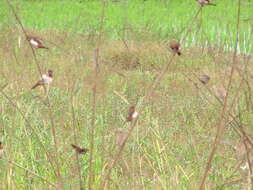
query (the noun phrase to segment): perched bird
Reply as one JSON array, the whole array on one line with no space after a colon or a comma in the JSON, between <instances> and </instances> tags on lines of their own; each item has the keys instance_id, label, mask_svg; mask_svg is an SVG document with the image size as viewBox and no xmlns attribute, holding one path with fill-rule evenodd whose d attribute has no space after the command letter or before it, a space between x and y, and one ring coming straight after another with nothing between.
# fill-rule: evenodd
<instances>
[{"instance_id":1,"label":"perched bird","mask_svg":"<svg viewBox=\"0 0 253 190\"><path fill-rule=\"evenodd\" d=\"M32 46L36 48L40 48L49 49L49 48L44 46L42 41L36 37L31 36L27 36L27 39Z\"/></svg>"},{"instance_id":2,"label":"perched bird","mask_svg":"<svg viewBox=\"0 0 253 190\"><path fill-rule=\"evenodd\" d=\"M179 42L175 40L171 40L169 43L169 46L174 54L176 54L180 56L181 54L180 47L180 43Z\"/></svg>"},{"instance_id":3,"label":"perched bird","mask_svg":"<svg viewBox=\"0 0 253 190\"><path fill-rule=\"evenodd\" d=\"M0 158L3 154L3 150L4 151L2 142L0 142Z\"/></svg>"},{"instance_id":4,"label":"perched bird","mask_svg":"<svg viewBox=\"0 0 253 190\"><path fill-rule=\"evenodd\" d=\"M222 100L224 100L226 98L227 94L226 89L223 87L214 87L214 91L216 96Z\"/></svg>"},{"instance_id":5,"label":"perched bird","mask_svg":"<svg viewBox=\"0 0 253 190\"><path fill-rule=\"evenodd\" d=\"M216 6L216 4L212 3L208 0L197 0L200 6L202 7L207 5Z\"/></svg>"},{"instance_id":6,"label":"perched bird","mask_svg":"<svg viewBox=\"0 0 253 190\"><path fill-rule=\"evenodd\" d=\"M77 153L82 154L86 154L84 153L88 152L88 149L84 148L81 148L73 144L71 144L72 148L74 148Z\"/></svg>"},{"instance_id":7,"label":"perched bird","mask_svg":"<svg viewBox=\"0 0 253 190\"><path fill-rule=\"evenodd\" d=\"M209 82L210 78L207 74L202 74L204 75L200 75L198 79L199 79L202 84L207 84Z\"/></svg>"},{"instance_id":8,"label":"perched bird","mask_svg":"<svg viewBox=\"0 0 253 190\"><path fill-rule=\"evenodd\" d=\"M126 122L130 122L134 119L137 118L138 114L139 113L135 111L135 106L131 106L129 109L128 114L128 118L127 116Z\"/></svg>"},{"instance_id":9,"label":"perched bird","mask_svg":"<svg viewBox=\"0 0 253 190\"><path fill-rule=\"evenodd\" d=\"M243 170L248 170L249 168L249 163L247 159L247 155L248 157L249 158L251 167L253 166L253 150L249 141L245 139L241 139L238 143L236 147L235 146L236 150L238 162L239 160L241 163L240 168Z\"/></svg>"},{"instance_id":10,"label":"perched bird","mask_svg":"<svg viewBox=\"0 0 253 190\"><path fill-rule=\"evenodd\" d=\"M53 72L52 70L48 70L48 73L47 74L43 74L42 77L31 89L35 89L37 87L42 85L46 85L47 87L52 83L53 79Z\"/></svg>"}]
</instances>

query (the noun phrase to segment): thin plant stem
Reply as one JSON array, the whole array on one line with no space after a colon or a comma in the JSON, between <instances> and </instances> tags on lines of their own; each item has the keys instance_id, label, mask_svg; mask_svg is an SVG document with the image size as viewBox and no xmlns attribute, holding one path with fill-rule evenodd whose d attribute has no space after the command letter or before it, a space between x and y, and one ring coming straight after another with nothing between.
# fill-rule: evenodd
<instances>
[{"instance_id":1,"label":"thin plant stem","mask_svg":"<svg viewBox=\"0 0 253 190\"><path fill-rule=\"evenodd\" d=\"M95 78L94 85L92 89L93 94L92 107L92 113L91 126L89 130L89 135L90 139L89 141L90 145L89 152L89 169L88 188L89 190L93 190L94 180L94 160L93 162L94 154L94 135L96 126L95 125L96 120L97 102L97 83L96 79L98 78L99 72L99 64L100 48L102 40L103 29L105 20L105 16L106 0L102 0L102 8L100 24L99 33L98 39L97 46L94 53L95 65Z\"/></svg>"},{"instance_id":2,"label":"thin plant stem","mask_svg":"<svg viewBox=\"0 0 253 190\"><path fill-rule=\"evenodd\" d=\"M205 170L203 175L198 189L201 190L205 189L204 188L205 182L208 175L208 173L211 167L212 162L218 146L219 142L224 130L224 117L226 113L227 107L227 101L229 96L229 92L232 82L232 77L234 73L236 61L237 53L237 47L239 42L240 16L240 12L241 0L238 0L237 22L237 27L236 40L234 52L233 57L233 65L230 73L229 80L227 87L227 94L225 98L220 120L217 126L217 130L214 143L213 143L211 152L208 159Z\"/></svg>"},{"instance_id":3,"label":"thin plant stem","mask_svg":"<svg viewBox=\"0 0 253 190\"><path fill-rule=\"evenodd\" d=\"M115 166L120 158L121 155L123 151L127 141L132 133L132 132L136 126L138 118L138 116L132 123L123 143L120 146L116 153L113 157L112 161L108 168L107 172L104 177L101 183L100 189L110 189L110 183L109 183L112 170ZM148 89L148 90L145 96L139 100L140 107L139 110L139 114L141 113L144 107L142 105L144 101L145 100L146 100L150 97L157 86L165 74L167 72L170 65L173 61L175 57L175 55L173 55L162 71L161 71L153 82Z\"/></svg>"},{"instance_id":4,"label":"thin plant stem","mask_svg":"<svg viewBox=\"0 0 253 190\"><path fill-rule=\"evenodd\" d=\"M56 176L56 171L54 167L53 161L49 153L46 149L44 145L40 139L39 135L37 133L30 123L29 121L25 116L25 115L17 105L17 104L14 103L12 99L8 96L7 95L4 91L1 90L2 95L6 98L15 109L19 112L21 116L25 121L37 138L38 140L38 142L42 148L45 152L46 154L50 164Z\"/></svg>"},{"instance_id":5,"label":"thin plant stem","mask_svg":"<svg viewBox=\"0 0 253 190\"><path fill-rule=\"evenodd\" d=\"M74 108L74 98L72 93L72 104L71 108L72 112L72 125L74 133L74 143L77 144L78 144L77 139L77 131L76 118ZM75 150L75 155L76 163L78 171L78 175L79 179L80 190L82 190L84 185L83 183L81 171L81 166L78 152L76 151Z\"/></svg>"},{"instance_id":6,"label":"thin plant stem","mask_svg":"<svg viewBox=\"0 0 253 190\"><path fill-rule=\"evenodd\" d=\"M51 104L49 100L48 94L48 90L46 88L44 84L43 87L45 92L49 110L49 115L52 127L51 126L53 138L55 151L56 156L55 160L56 168L56 175L59 181L59 185L63 188L63 182L61 177L60 168L58 161L59 157L58 152L58 145L56 135L55 126L52 113L52 109ZM40 66L36 56L36 54L32 46L28 40L26 31L23 26L23 25L16 12L14 8L10 2L8 1L10 0L6 0L15 17L17 21L21 27L24 34L26 38L26 39L30 46L32 51L34 60L36 64L36 65L41 77L42 77L42 74Z\"/></svg>"},{"instance_id":7,"label":"thin plant stem","mask_svg":"<svg viewBox=\"0 0 253 190\"><path fill-rule=\"evenodd\" d=\"M28 36L26 31L23 25L16 12L13 6L10 2L10 0L6 0L8 5L9 6L17 21L21 27L22 31L25 36L26 40L28 43L30 47L31 48L35 63L39 72L39 73L42 78L42 73L41 68L37 59L36 54L32 46L27 38L27 36Z\"/></svg>"},{"instance_id":8,"label":"thin plant stem","mask_svg":"<svg viewBox=\"0 0 253 190\"><path fill-rule=\"evenodd\" d=\"M53 117L52 108L48 95L46 97L47 99L49 115L51 124L51 130L53 138L54 144L54 146L56 158L55 157L56 170L59 183L61 189L63 189L63 182L60 171L59 156L58 149L59 145L58 144L56 132L55 125Z\"/></svg>"}]
</instances>

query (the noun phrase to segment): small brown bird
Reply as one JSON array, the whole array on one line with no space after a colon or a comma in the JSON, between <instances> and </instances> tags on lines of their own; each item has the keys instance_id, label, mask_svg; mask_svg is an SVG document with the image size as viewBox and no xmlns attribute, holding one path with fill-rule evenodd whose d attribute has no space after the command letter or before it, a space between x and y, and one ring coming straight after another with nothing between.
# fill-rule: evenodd
<instances>
[{"instance_id":1,"label":"small brown bird","mask_svg":"<svg viewBox=\"0 0 253 190\"><path fill-rule=\"evenodd\" d=\"M202 7L207 5L216 6L216 4L212 3L208 0L197 0L200 6Z\"/></svg>"},{"instance_id":2,"label":"small brown bird","mask_svg":"<svg viewBox=\"0 0 253 190\"><path fill-rule=\"evenodd\" d=\"M169 44L169 46L174 54L176 54L180 56L181 54L180 47L180 43L179 42L175 40L171 40Z\"/></svg>"},{"instance_id":3,"label":"small brown bird","mask_svg":"<svg viewBox=\"0 0 253 190\"><path fill-rule=\"evenodd\" d=\"M128 118L127 116L126 122L130 122L134 119L137 118L138 114L139 113L135 111L135 106L131 106L129 109L128 114Z\"/></svg>"},{"instance_id":4,"label":"small brown bird","mask_svg":"<svg viewBox=\"0 0 253 190\"><path fill-rule=\"evenodd\" d=\"M0 142L0 158L2 156L4 151L3 144L4 143Z\"/></svg>"},{"instance_id":5,"label":"small brown bird","mask_svg":"<svg viewBox=\"0 0 253 190\"><path fill-rule=\"evenodd\" d=\"M249 164L247 158L247 156L249 156L251 167L253 166L253 150L249 141L245 139L241 139L238 143L236 147L235 146L238 160L239 161L241 162L240 168L243 170L248 170L249 168Z\"/></svg>"},{"instance_id":6,"label":"small brown bird","mask_svg":"<svg viewBox=\"0 0 253 190\"><path fill-rule=\"evenodd\" d=\"M227 94L226 89L223 87L214 87L214 91L216 96L222 100L224 101L225 97L226 99Z\"/></svg>"},{"instance_id":7,"label":"small brown bird","mask_svg":"<svg viewBox=\"0 0 253 190\"><path fill-rule=\"evenodd\" d=\"M86 154L84 153L88 152L88 149L85 148L81 148L73 144L71 144L72 148L74 148L75 149L77 153L82 154Z\"/></svg>"},{"instance_id":8,"label":"small brown bird","mask_svg":"<svg viewBox=\"0 0 253 190\"><path fill-rule=\"evenodd\" d=\"M200 75L198 79L199 79L202 84L207 84L209 82L210 78L207 74L202 74L204 75Z\"/></svg>"},{"instance_id":9,"label":"small brown bird","mask_svg":"<svg viewBox=\"0 0 253 190\"><path fill-rule=\"evenodd\" d=\"M53 79L53 72L52 70L48 70L48 73L47 74L43 74L42 77L31 89L35 89L37 87L42 85L46 85L47 87L52 83Z\"/></svg>"},{"instance_id":10,"label":"small brown bird","mask_svg":"<svg viewBox=\"0 0 253 190\"><path fill-rule=\"evenodd\" d=\"M27 36L27 39L32 46L36 48L40 48L49 49L49 48L43 45L43 43L39 38L31 36Z\"/></svg>"}]
</instances>

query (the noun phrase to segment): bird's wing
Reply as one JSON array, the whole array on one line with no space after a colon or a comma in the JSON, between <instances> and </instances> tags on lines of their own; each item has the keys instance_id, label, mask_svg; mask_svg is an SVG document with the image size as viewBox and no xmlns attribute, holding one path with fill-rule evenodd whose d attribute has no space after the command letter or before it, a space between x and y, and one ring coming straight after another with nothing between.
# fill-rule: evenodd
<instances>
[{"instance_id":1,"label":"bird's wing","mask_svg":"<svg viewBox=\"0 0 253 190\"><path fill-rule=\"evenodd\" d=\"M41 80L37 81L37 83L30 89L33 89L39 86L44 84L43 80Z\"/></svg>"},{"instance_id":2,"label":"bird's wing","mask_svg":"<svg viewBox=\"0 0 253 190\"><path fill-rule=\"evenodd\" d=\"M30 42L32 45L37 46L39 45L39 42L33 39L31 39Z\"/></svg>"},{"instance_id":3,"label":"bird's wing","mask_svg":"<svg viewBox=\"0 0 253 190\"><path fill-rule=\"evenodd\" d=\"M48 78L49 77L45 74L42 75L42 80L47 80Z\"/></svg>"}]
</instances>

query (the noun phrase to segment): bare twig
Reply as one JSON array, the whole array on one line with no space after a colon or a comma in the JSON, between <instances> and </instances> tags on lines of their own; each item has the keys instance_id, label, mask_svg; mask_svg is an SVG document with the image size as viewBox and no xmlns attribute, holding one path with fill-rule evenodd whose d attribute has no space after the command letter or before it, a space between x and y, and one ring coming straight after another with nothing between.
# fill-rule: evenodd
<instances>
[{"instance_id":1,"label":"bare twig","mask_svg":"<svg viewBox=\"0 0 253 190\"><path fill-rule=\"evenodd\" d=\"M185 26L179 33L179 34L183 34L183 33L186 29L186 34L185 32L184 36L181 37L180 42L180 43L183 42L189 33L191 29L192 23L194 23L198 17L198 16L202 11L202 7L200 7L194 16L191 20L187 22L189 24Z\"/></svg>"},{"instance_id":2,"label":"bare twig","mask_svg":"<svg viewBox=\"0 0 253 190\"><path fill-rule=\"evenodd\" d=\"M74 133L74 143L76 144L80 144L77 141L77 132L76 119L74 107L74 101L73 92L72 94L72 125ZM81 172L81 166L78 152L76 151L75 150L75 155L76 163L78 171L78 175L79 179L80 190L82 190L84 185L83 182Z\"/></svg>"},{"instance_id":3,"label":"bare twig","mask_svg":"<svg viewBox=\"0 0 253 190\"><path fill-rule=\"evenodd\" d=\"M108 168L107 172L104 177L104 178L101 183L100 189L110 189L109 186L108 182L110 181L110 178L112 170L115 166L119 159L123 151L127 141L132 133L132 132L136 126L138 118L138 117L132 122L124 141L120 146L118 150L114 156L112 161ZM162 71L161 71L153 82L148 89L148 90L144 97L139 100L139 106L140 104L139 113L141 113L144 108L142 104L143 104L144 100L146 100L150 97L157 86L165 74L167 72L170 65L173 61L175 57L175 53L170 59Z\"/></svg>"},{"instance_id":4,"label":"bare twig","mask_svg":"<svg viewBox=\"0 0 253 190\"><path fill-rule=\"evenodd\" d=\"M60 171L60 166L58 161L59 157L58 150L58 145L56 135L55 126L52 113L52 109L50 101L48 96L46 87L43 85L44 90L45 92L48 105L49 111L49 115L52 127L51 126L52 132L54 143L55 152L56 156L55 162L56 166L56 175L58 179L59 183L61 189L63 189L63 183ZM19 24L20 25L25 36L27 41L28 42L33 54L34 60L41 77L42 77L42 74L40 66L36 56L36 54L34 50L27 37L27 35L26 31L23 26L23 25L16 12L14 8L10 2L9 0L6 0L16 19Z\"/></svg>"},{"instance_id":5,"label":"bare twig","mask_svg":"<svg viewBox=\"0 0 253 190\"><path fill-rule=\"evenodd\" d=\"M38 70L41 77L42 77L42 73L41 68L37 59L36 54L34 50L27 37L28 36L26 31L23 25L16 12L13 6L10 2L10 0L6 0L8 4L8 5L12 11L12 12L14 15L17 21L21 27L23 33L24 33L26 40L28 43L30 47L31 48L35 63L36 63L37 67Z\"/></svg>"},{"instance_id":6,"label":"bare twig","mask_svg":"<svg viewBox=\"0 0 253 190\"><path fill-rule=\"evenodd\" d=\"M93 189L94 177L94 165L93 161L94 153L94 137L95 127L96 115L97 91L97 82L95 79L93 89L92 113L92 115L91 126L89 130L89 135L90 139L89 144L90 142L89 166L89 172L88 189L91 190ZM96 80L99 74L99 64L100 48L102 40L103 29L105 20L105 16L106 0L102 0L102 8L99 33L98 39L97 46L94 53L95 63L95 78Z\"/></svg>"},{"instance_id":7,"label":"bare twig","mask_svg":"<svg viewBox=\"0 0 253 190\"><path fill-rule=\"evenodd\" d=\"M13 102L13 100L9 97L7 96L5 92L1 90L2 95L6 98L13 107L19 112L21 116L25 121L37 138L38 140L38 142L42 148L45 152L49 161L50 164L56 176L56 174L54 166L53 161L49 153L46 149L44 145L41 141L39 136L35 130L32 126L29 121L25 116L25 115L17 105L17 104Z\"/></svg>"},{"instance_id":8,"label":"bare twig","mask_svg":"<svg viewBox=\"0 0 253 190\"><path fill-rule=\"evenodd\" d=\"M227 87L227 94L225 98L220 120L217 126L217 130L215 140L212 146L212 149L208 159L206 167L200 183L199 190L203 190L204 189L204 185L209 171L211 167L212 162L218 146L219 142L224 130L224 117L226 113L227 109L227 102L229 95L229 90L231 86L232 82L232 77L234 73L236 61L237 53L237 48L239 41L239 34L240 12L241 0L238 0L238 4L237 21L237 31L236 40L233 58L233 66L230 73L229 80Z\"/></svg>"}]
</instances>

